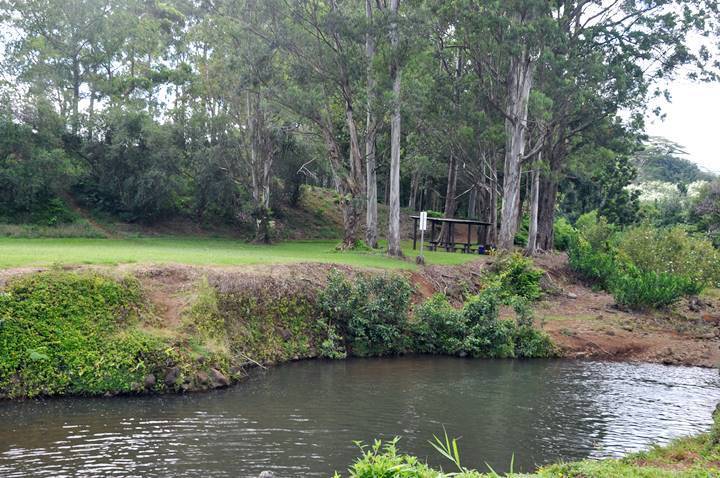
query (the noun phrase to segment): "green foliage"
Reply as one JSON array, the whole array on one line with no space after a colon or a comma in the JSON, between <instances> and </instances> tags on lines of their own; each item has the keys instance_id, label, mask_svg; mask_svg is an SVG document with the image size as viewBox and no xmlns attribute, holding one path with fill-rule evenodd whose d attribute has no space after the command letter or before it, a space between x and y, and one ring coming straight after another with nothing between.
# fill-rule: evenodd
<instances>
[{"instance_id":1,"label":"green foliage","mask_svg":"<svg viewBox=\"0 0 720 478\"><path fill-rule=\"evenodd\" d=\"M223 318L227 343L229 344L231 355L264 363L272 363L316 356L315 347L328 338L322 323L318 319L318 310L311 291L301 290L287 281L270 278L264 279L251 278L241 283L231 282L227 284L219 283L214 286L221 289L217 296L219 316Z\"/></svg>"},{"instance_id":2,"label":"green foliage","mask_svg":"<svg viewBox=\"0 0 720 478\"><path fill-rule=\"evenodd\" d=\"M217 290L208 283L207 277L203 277L200 282L197 289L197 296L186 314L184 318L185 326L189 328L193 332L209 338L214 338L223 337L225 332L225 324L224 319L219 310Z\"/></svg>"},{"instance_id":3,"label":"green foliage","mask_svg":"<svg viewBox=\"0 0 720 478\"><path fill-rule=\"evenodd\" d=\"M226 351L213 346L202 336L180 334L176 330L152 328L138 281L130 277L119 280L98 274L84 273L45 272L12 280L0 294L0 397L22 397L68 395L91 395L184 390L190 388L203 388L207 385L196 381L198 373L212 367L228 375L230 358ZM175 383L166 384L163 379L170 368L177 368Z\"/></svg>"},{"instance_id":4,"label":"green foliage","mask_svg":"<svg viewBox=\"0 0 720 478\"><path fill-rule=\"evenodd\" d=\"M327 322L334 325L347 342L347 346L355 356L375 356L399 353L405 348L404 339L404 330L406 326L409 303L412 289L408 282L402 277L386 275L375 275L371 276L359 275L351 282L338 271L334 270L329 274L327 286L318 297L320 308Z\"/></svg>"},{"instance_id":5,"label":"green foliage","mask_svg":"<svg viewBox=\"0 0 720 478\"><path fill-rule=\"evenodd\" d=\"M119 282L100 275L49 272L24 277L10 283L0 296L0 396L23 396L73 394L99 394L107 392L130 392L132 383L139 381L156 366L172 358L162 340L136 327L141 300L139 284L130 278Z\"/></svg>"},{"instance_id":6,"label":"green foliage","mask_svg":"<svg viewBox=\"0 0 720 478\"><path fill-rule=\"evenodd\" d=\"M361 457L349 468L350 478L428 478L439 477L438 473L432 470L417 458L412 456L399 454L397 448L398 437L385 443L379 440L375 441L372 446L368 447L359 443L361 450Z\"/></svg>"},{"instance_id":7,"label":"green foliage","mask_svg":"<svg viewBox=\"0 0 720 478\"><path fill-rule=\"evenodd\" d=\"M85 154L93 165L82 181L79 190L90 205L106 211L118 214L126 221L147 221L170 215L179 211L184 185L180 169L184 154L177 143L172 125L157 125L145 111L122 109L112 109L104 113L105 141L87 144Z\"/></svg>"},{"instance_id":8,"label":"green foliage","mask_svg":"<svg viewBox=\"0 0 720 478\"><path fill-rule=\"evenodd\" d=\"M632 454L621 459L587 460L575 462L564 462L542 466L533 473L515 473L512 459L508 474L500 475L491 469L486 473L467 468L461 463L461 455L457 439L450 439L446 432L442 437L434 436L430 443L437 453L449 461L454 471L450 472L432 469L415 457L401 454L397 449L398 437L384 444L376 440L370 448L360 444L362 454L348 470L350 478L452 478L497 478L504 477L545 478L704 478L717 475L720 458L720 448L712 432L692 437L680 438L665 446L653 446L650 450ZM718 414L715 418L717 428ZM335 478L341 478L336 472Z\"/></svg>"},{"instance_id":9,"label":"green foliage","mask_svg":"<svg viewBox=\"0 0 720 478\"><path fill-rule=\"evenodd\" d=\"M720 178L702 187L692 207L691 214L693 221L701 231L705 232L716 247L720 246Z\"/></svg>"},{"instance_id":10,"label":"green foliage","mask_svg":"<svg viewBox=\"0 0 720 478\"><path fill-rule=\"evenodd\" d=\"M529 300L536 300L541 296L542 292L540 285L540 280L543 274L541 270L535 268L532 259L525 257L521 254L516 252L512 254L501 256L494 266L496 273L492 280L500 288L500 293L505 299L516 296Z\"/></svg>"},{"instance_id":11,"label":"green foliage","mask_svg":"<svg viewBox=\"0 0 720 478\"><path fill-rule=\"evenodd\" d=\"M449 302L444 294L436 293L429 299L416 306L411 326L413 337L414 351L420 353L431 353L457 355L464 350L464 339L467 332L467 323L463 312L453 307Z\"/></svg>"},{"instance_id":12,"label":"green foliage","mask_svg":"<svg viewBox=\"0 0 720 478\"><path fill-rule=\"evenodd\" d=\"M554 245L555 249L562 251L568 250L572 241L576 234L576 230L565 217L559 217L554 224Z\"/></svg>"},{"instance_id":13,"label":"green foliage","mask_svg":"<svg viewBox=\"0 0 720 478\"><path fill-rule=\"evenodd\" d=\"M0 211L0 220L4 215L5 221L16 222L31 222L50 226L60 223L72 222L74 218L62 202L55 197L55 193L68 185L78 173L78 168L63 149L61 141L56 137L52 137L45 132L46 136L35 133L30 125L20 125L0 118Z\"/></svg>"},{"instance_id":14,"label":"green foliage","mask_svg":"<svg viewBox=\"0 0 720 478\"><path fill-rule=\"evenodd\" d=\"M687 233L683 227L661 228L654 228L647 225L642 225L625 231L619 239L617 244L618 256L623 260L633 264L643 271L648 271L678 275L690 279L701 288L708 284L718 284L720 280L720 253L707 239L695 237Z\"/></svg>"},{"instance_id":15,"label":"green foliage","mask_svg":"<svg viewBox=\"0 0 720 478\"><path fill-rule=\"evenodd\" d=\"M508 320L500 320L498 316L499 302L499 296L496 290L488 289L466 301L463 311L468 328L464 343L464 347L468 354L474 357L509 358L515 357L515 334L517 330L517 326L515 322Z\"/></svg>"},{"instance_id":16,"label":"green foliage","mask_svg":"<svg viewBox=\"0 0 720 478\"><path fill-rule=\"evenodd\" d=\"M514 357L523 358L552 356L555 352L552 342L547 335L533 328L528 318L529 312L525 308L518 313L519 321L499 319L499 307L502 294L498 288L488 288L481 293L468 299L462 309L455 309L443 294L436 294L431 298L416 307L414 317L411 325L413 350L420 353L431 353L491 358L507 358Z\"/></svg>"},{"instance_id":17,"label":"green foliage","mask_svg":"<svg viewBox=\"0 0 720 478\"><path fill-rule=\"evenodd\" d=\"M609 281L615 273L618 267L613 256L610 253L594 249L584 237L578 235L571 243L568 251L569 263L570 267L575 271L581 274L585 279L602 288L607 288Z\"/></svg>"},{"instance_id":18,"label":"green foliage","mask_svg":"<svg viewBox=\"0 0 720 478\"><path fill-rule=\"evenodd\" d=\"M602 251L607 250L609 243L615 234L617 230L616 226L608 221L606 217L600 215L596 209L580 216L575 225L578 233L590 246L593 250Z\"/></svg>"},{"instance_id":19,"label":"green foliage","mask_svg":"<svg viewBox=\"0 0 720 478\"><path fill-rule=\"evenodd\" d=\"M703 289L697 282L684 275L650 271L643 271L633 266L629 266L627 271L620 271L612 276L609 286L615 300L618 304L635 309L652 308L662 308L671 305L684 296L697 294Z\"/></svg>"},{"instance_id":20,"label":"green foliage","mask_svg":"<svg viewBox=\"0 0 720 478\"><path fill-rule=\"evenodd\" d=\"M644 225L629 229L621 233L614 232L612 226L598 219L595 223L588 219L578 226L578 235L572 242L568 252L570 266L584 277L611 292L617 303L632 308L660 308L670 306L684 296L699 294L708 283L716 284L720 277L720 255L708 241L690 236L684 229L678 227L658 229Z\"/></svg>"}]
</instances>

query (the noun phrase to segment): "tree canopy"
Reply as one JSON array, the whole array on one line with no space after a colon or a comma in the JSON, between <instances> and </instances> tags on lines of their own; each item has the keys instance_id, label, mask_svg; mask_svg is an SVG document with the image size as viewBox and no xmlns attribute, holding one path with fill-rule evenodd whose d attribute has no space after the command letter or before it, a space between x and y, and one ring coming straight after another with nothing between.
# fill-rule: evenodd
<instances>
[{"instance_id":1,"label":"tree canopy","mask_svg":"<svg viewBox=\"0 0 720 478\"><path fill-rule=\"evenodd\" d=\"M4 0L0 2L2 28L0 177L2 217L27 217L68 193L90 207L129 221L149 222L183 215L202 222L251 223L259 241L270 241L277 206L296 202L302 183L334 188L343 219L343 247L355 247L361 240L376 248L378 233L389 238L389 253L400 254L400 206L482 219L494 224L485 240L502 248L511 247L526 216L531 232L530 252L553 248L553 225L558 213L573 219L592 208L621 225L638 219L637 195L626 188L639 177L690 183L706 175L678 157L679 147L655 141L643 150L643 119L652 98L667 95L661 85L679 74L703 81L717 79L717 2L710 0L601 1L597 0L443 0L240 0L236 1L150 0ZM389 229L379 232L377 203L389 204Z\"/></svg>"}]
</instances>

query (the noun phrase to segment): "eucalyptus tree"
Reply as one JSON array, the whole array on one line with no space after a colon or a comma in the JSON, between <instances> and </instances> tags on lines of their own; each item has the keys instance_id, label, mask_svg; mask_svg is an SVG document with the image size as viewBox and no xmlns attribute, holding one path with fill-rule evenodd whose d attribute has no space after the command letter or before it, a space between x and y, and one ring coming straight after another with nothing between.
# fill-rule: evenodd
<instances>
[{"instance_id":1,"label":"eucalyptus tree","mask_svg":"<svg viewBox=\"0 0 720 478\"><path fill-rule=\"evenodd\" d=\"M360 130L355 109L359 106L365 70L364 39L366 20L359 2L340 3L336 0L274 0L266 5L273 14L272 20L262 27L248 26L253 33L270 44L275 44L282 53L282 82L273 91L273 99L295 114L307 125L311 125L325 146L343 216L344 236L340 248L354 248L358 244L365 191L364 158L360 148Z\"/></svg>"},{"instance_id":2,"label":"eucalyptus tree","mask_svg":"<svg viewBox=\"0 0 720 478\"><path fill-rule=\"evenodd\" d=\"M402 256L402 251L400 245L400 172L401 110L401 67L399 46L398 13L401 0L390 0L390 29L389 33L392 56L390 63L390 76L392 83L391 145L390 186L388 232L388 254L392 256Z\"/></svg>"},{"instance_id":3,"label":"eucalyptus tree","mask_svg":"<svg viewBox=\"0 0 720 478\"><path fill-rule=\"evenodd\" d=\"M684 68L691 67L690 76L712 79L715 73L708 68L711 58L704 46L693 52L689 46L691 33L706 33L716 26L718 7L715 1L693 0L677 0L613 2L575 0L552 3L551 17L555 25L553 41L545 50L544 60L538 72L537 86L554 102L543 146L543 156L547 165L540 179L537 247L543 251L553 248L553 228L558 192L563 180L568 159L575 149L587 143L586 131L621 113L630 118L626 122L628 130L639 132L643 127L642 121L651 97L666 94L657 87L660 81L671 78Z\"/></svg>"}]
</instances>

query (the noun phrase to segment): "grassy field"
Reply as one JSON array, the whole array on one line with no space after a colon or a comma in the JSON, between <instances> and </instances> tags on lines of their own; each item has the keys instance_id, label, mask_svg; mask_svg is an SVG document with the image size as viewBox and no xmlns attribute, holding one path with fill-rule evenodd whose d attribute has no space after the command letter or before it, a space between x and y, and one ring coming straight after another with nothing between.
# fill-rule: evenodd
<instances>
[{"instance_id":1,"label":"grassy field","mask_svg":"<svg viewBox=\"0 0 720 478\"><path fill-rule=\"evenodd\" d=\"M349 265L393 269L412 269L416 267L414 261L417 251L413 251L411 242L404 243L403 247L408 260L390 259L381 252L335 252L336 241L306 241L284 242L268 246L250 244L228 239L186 238L93 239L79 238L53 239L41 238L36 239L0 238L0 268L28 266L44 266L56 264L108 264L131 263L174 263L212 265L236 265L308 262L336 263ZM476 259L476 255L425 251L426 264L460 264Z\"/></svg>"}]
</instances>

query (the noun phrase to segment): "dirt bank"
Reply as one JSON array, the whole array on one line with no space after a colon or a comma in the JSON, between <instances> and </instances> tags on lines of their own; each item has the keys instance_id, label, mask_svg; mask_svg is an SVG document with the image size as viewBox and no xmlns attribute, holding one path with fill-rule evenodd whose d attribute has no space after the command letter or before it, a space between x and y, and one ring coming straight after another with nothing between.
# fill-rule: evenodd
<instances>
[{"instance_id":1,"label":"dirt bank","mask_svg":"<svg viewBox=\"0 0 720 478\"><path fill-rule=\"evenodd\" d=\"M715 367L720 363L720 299L708 295L693 301L684 300L669 311L633 312L617 309L610 295L592 290L579 282L569 269L564 255L554 254L538 258L535 263L547 273L544 282L545 296L535 307L536 325L550 334L564 356L571 358L636 361ZM165 326L176 326L185 308L192 302L198 281L204 276L218 283L225 280L255 282L259 279L270 278L296 282L297 286L315 289L322 287L330 270L336 268L349 275L361 272L380 273L384 271L320 264L289 264L266 266L210 267L178 265L156 265L81 266L67 269L92 269L119 274L130 273L140 279L155 313ZM494 260L489 257L481 257L477 261L461 266L432 266L416 271L396 272L405 275L416 287L414 301L418 302L437 292L443 292L459 303L464 294L474 292L483 287L483 272ZM39 271L38 268L0 270L0 286L13 276ZM505 310L503 315L511 316L513 311Z\"/></svg>"}]
</instances>

